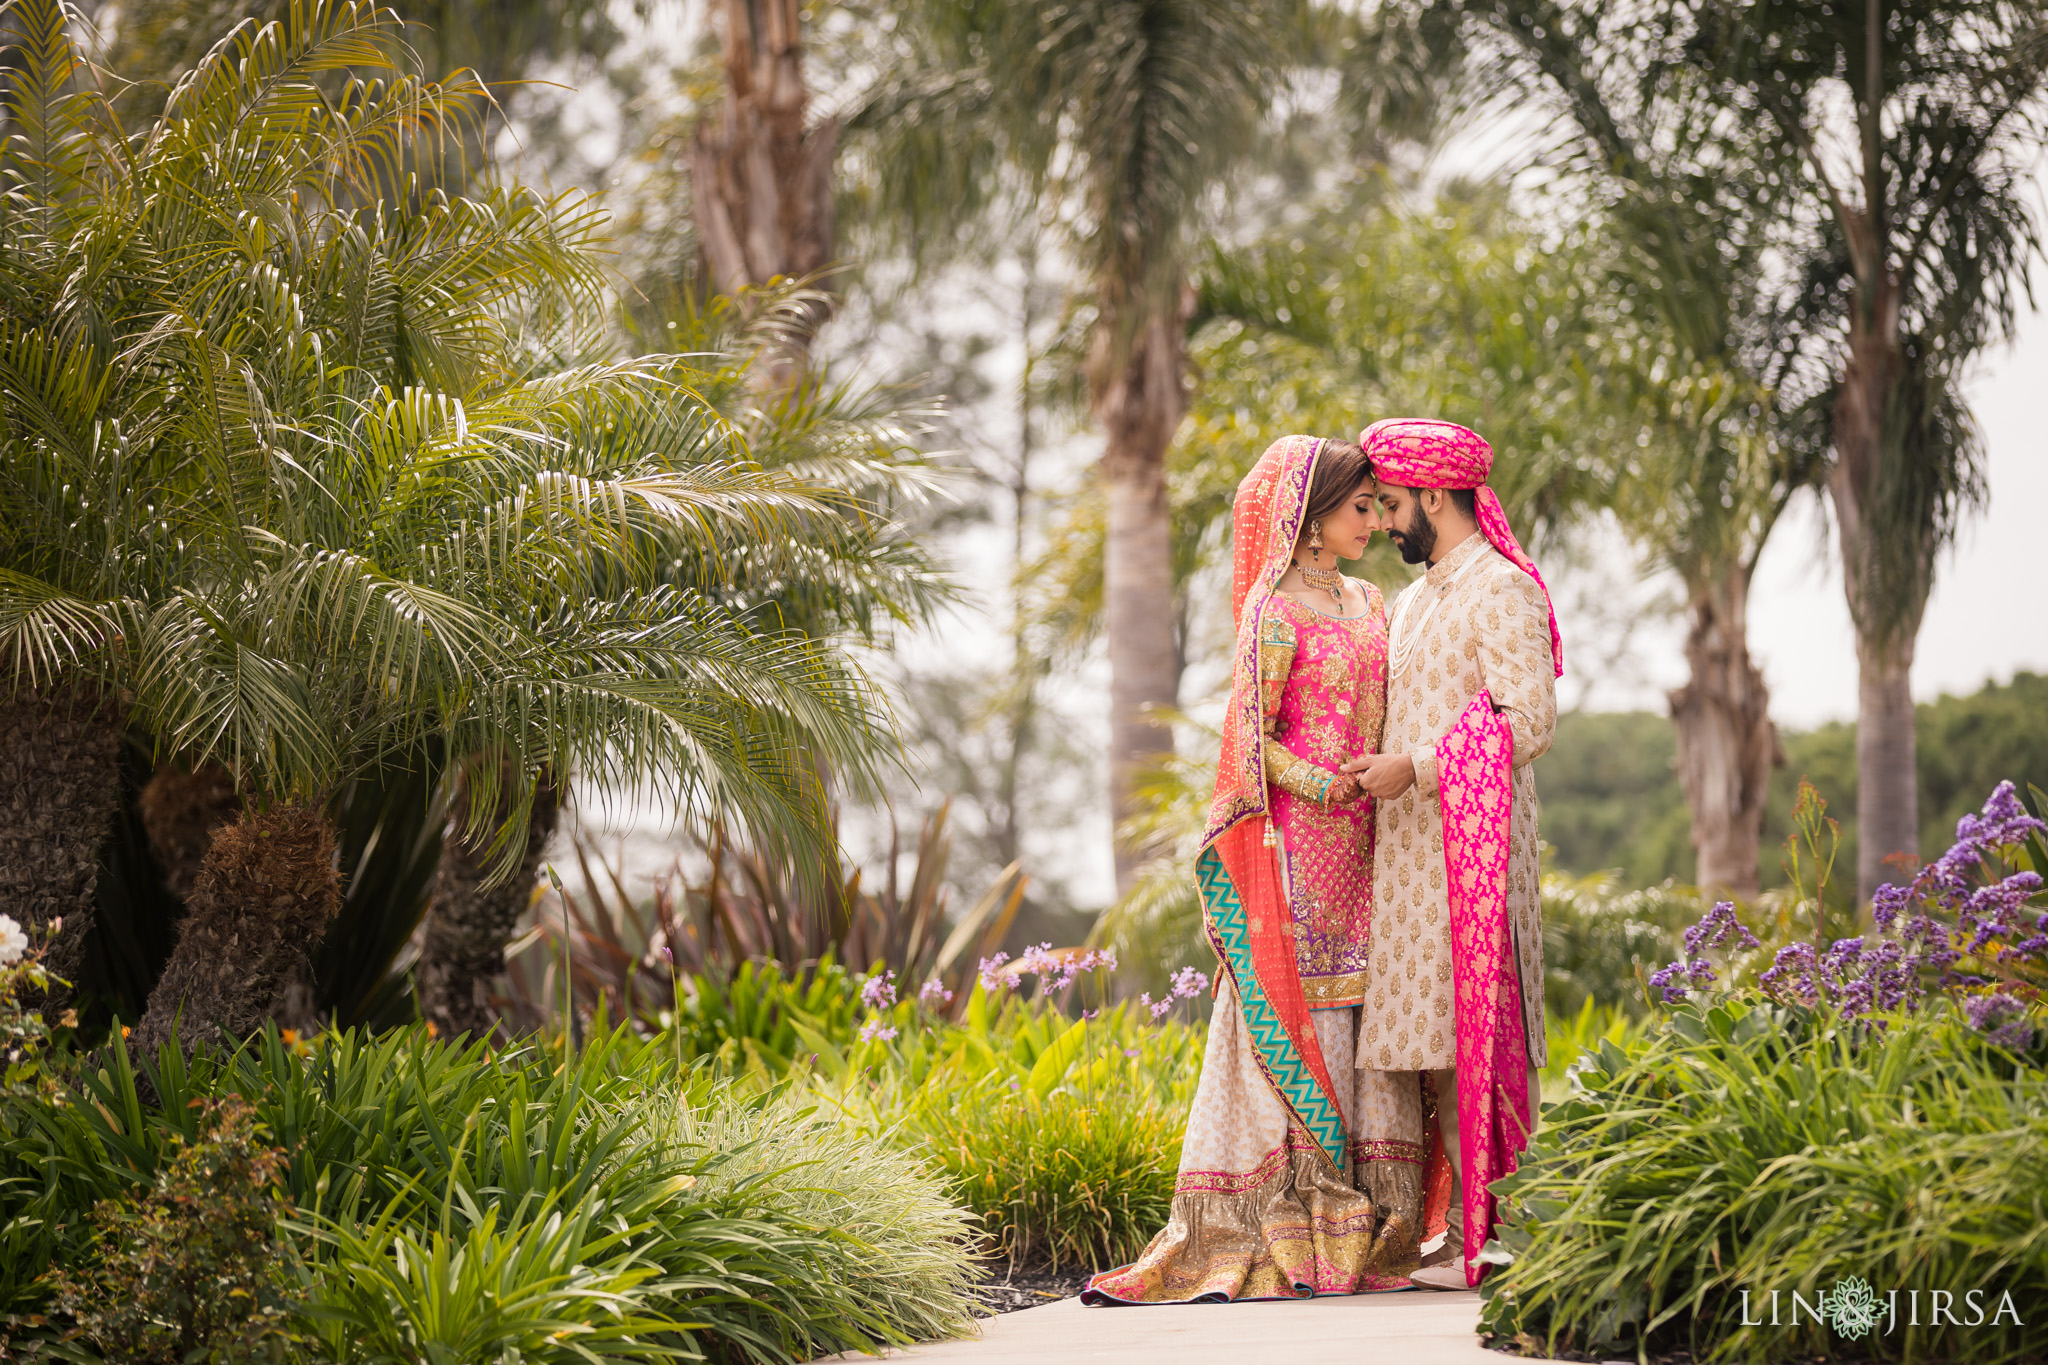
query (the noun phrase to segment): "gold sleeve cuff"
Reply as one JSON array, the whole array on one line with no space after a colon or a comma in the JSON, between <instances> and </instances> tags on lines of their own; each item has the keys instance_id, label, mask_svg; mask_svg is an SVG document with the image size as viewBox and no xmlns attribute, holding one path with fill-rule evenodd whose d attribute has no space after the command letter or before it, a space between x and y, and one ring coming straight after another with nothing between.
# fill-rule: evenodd
<instances>
[{"instance_id":1,"label":"gold sleeve cuff","mask_svg":"<svg viewBox=\"0 0 2048 1365\"><path fill-rule=\"evenodd\" d=\"M1298 757L1275 740L1269 738L1264 741L1265 766L1269 782L1301 798L1325 805L1337 775Z\"/></svg>"}]
</instances>

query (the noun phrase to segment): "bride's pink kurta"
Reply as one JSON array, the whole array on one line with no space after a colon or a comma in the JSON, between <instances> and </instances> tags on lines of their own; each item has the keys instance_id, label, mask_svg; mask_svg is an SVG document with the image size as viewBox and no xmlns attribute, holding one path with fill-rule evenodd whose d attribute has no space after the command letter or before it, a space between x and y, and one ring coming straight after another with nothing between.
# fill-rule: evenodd
<instances>
[{"instance_id":1,"label":"bride's pink kurta","mask_svg":"<svg viewBox=\"0 0 2048 1365\"><path fill-rule=\"evenodd\" d=\"M1272 809L1279 836L1298 967L1306 1000L1311 1009L1354 1006L1363 1000L1372 906L1372 801L1368 798L1329 807L1275 784ZM1376 590L1367 585L1371 609L1351 619L1327 615L1284 594L1275 595L1269 641L1291 629L1294 655L1272 718L1272 738L1293 756L1329 773L1353 757L1377 752L1384 715L1387 622Z\"/></svg>"}]
</instances>

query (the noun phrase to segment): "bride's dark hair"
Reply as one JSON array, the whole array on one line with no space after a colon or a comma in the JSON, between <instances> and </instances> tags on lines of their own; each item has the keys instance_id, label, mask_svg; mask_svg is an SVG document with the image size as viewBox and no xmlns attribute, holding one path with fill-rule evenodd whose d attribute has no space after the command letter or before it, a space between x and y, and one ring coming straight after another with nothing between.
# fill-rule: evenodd
<instances>
[{"instance_id":1,"label":"bride's dark hair","mask_svg":"<svg viewBox=\"0 0 2048 1365\"><path fill-rule=\"evenodd\" d=\"M1357 444L1339 439L1326 439L1316 461L1304 517L1304 535L1307 524L1331 514L1344 504L1360 485L1373 477L1373 468L1369 458Z\"/></svg>"}]
</instances>

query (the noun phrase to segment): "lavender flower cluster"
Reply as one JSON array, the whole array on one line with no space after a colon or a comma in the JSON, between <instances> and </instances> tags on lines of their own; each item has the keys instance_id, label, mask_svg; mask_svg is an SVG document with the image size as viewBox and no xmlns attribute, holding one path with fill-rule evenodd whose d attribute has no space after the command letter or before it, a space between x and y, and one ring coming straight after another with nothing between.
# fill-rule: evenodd
<instances>
[{"instance_id":1,"label":"lavender flower cluster","mask_svg":"<svg viewBox=\"0 0 2048 1365\"><path fill-rule=\"evenodd\" d=\"M1115 971L1118 964L1114 950L1054 950L1048 941L1026 950L1012 963L1006 951L978 962L978 977L983 988L992 993L1015 988L1027 974L1040 977L1041 994L1066 991L1084 973L1099 969Z\"/></svg>"},{"instance_id":2,"label":"lavender flower cluster","mask_svg":"<svg viewBox=\"0 0 2048 1365\"><path fill-rule=\"evenodd\" d=\"M1146 1008L1155 1022L1171 1010L1176 999L1195 997L1209 986L1209 977L1197 968L1189 967L1178 972L1170 979L1170 993L1155 1003L1148 993L1141 993L1140 1000L1141 1007Z\"/></svg>"},{"instance_id":3,"label":"lavender flower cluster","mask_svg":"<svg viewBox=\"0 0 2048 1365\"><path fill-rule=\"evenodd\" d=\"M1114 950L1055 950L1048 941L1023 952L1013 963L1005 951L979 961L978 978L983 988L993 993L1016 988L1024 976L1038 976L1042 994L1066 992L1083 973L1099 969L1115 970L1118 964ZM857 1035L861 1041L887 1041L897 1037L899 1030L888 1022L888 1013L894 1009L898 1000L895 971L889 969L865 979L860 988L859 1000L868 1013ZM936 977L924 981L915 997L920 1008L935 1012L953 1001L955 993Z\"/></svg>"},{"instance_id":4,"label":"lavender flower cluster","mask_svg":"<svg viewBox=\"0 0 2048 1365\"><path fill-rule=\"evenodd\" d=\"M1878 935L1837 939L1823 950L1805 941L1782 946L1757 985L1779 1002L1831 1007L1849 1018L1881 1027L1880 1014L1918 1008L1930 985L1957 996L1971 1025L2002 1044L2018 1048L2031 1044L2030 1003L2040 991L2016 978L2048 968L2048 913L2028 906L2044 883L2035 871L2018 871L1988 881L1984 869L2008 862L2016 848L2048 826L2025 811L2011 782L2003 782L1977 814L1961 818L1955 843L1942 857L1922 867L1908 885L1885 885L1874 894L1872 912ZM1649 977L1669 1002L1685 999L1691 988L1713 982L1714 971L1699 954L1733 936L1746 947L1758 943L1735 919L1732 906L1723 901L1686 934L1687 960L1673 963ZM1997 981L1957 969L1965 957L1992 969Z\"/></svg>"},{"instance_id":5,"label":"lavender flower cluster","mask_svg":"<svg viewBox=\"0 0 2048 1365\"><path fill-rule=\"evenodd\" d=\"M1666 1002L1673 1003L1686 999L1693 988L1708 986L1717 979L1717 974L1705 953L1709 948L1726 949L1731 940L1739 947L1753 949L1762 945L1739 920L1732 902L1723 901L1715 904L1707 914L1684 935L1685 956L1650 975L1649 984L1660 989Z\"/></svg>"}]
</instances>

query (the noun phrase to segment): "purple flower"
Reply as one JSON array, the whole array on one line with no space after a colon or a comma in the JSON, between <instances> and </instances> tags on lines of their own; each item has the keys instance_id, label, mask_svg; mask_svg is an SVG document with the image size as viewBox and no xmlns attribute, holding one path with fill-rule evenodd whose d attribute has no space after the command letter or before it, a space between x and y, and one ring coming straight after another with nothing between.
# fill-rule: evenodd
<instances>
[{"instance_id":1,"label":"purple flower","mask_svg":"<svg viewBox=\"0 0 2048 1365\"><path fill-rule=\"evenodd\" d=\"M1988 1034L1993 1042L2017 1049L2027 1047L2032 1041L2033 1030L2026 1020L2026 1007L2020 1000L2002 991L1990 994L1974 996L1964 1002L1964 1011L1973 1027Z\"/></svg>"},{"instance_id":2,"label":"purple flower","mask_svg":"<svg viewBox=\"0 0 2048 1365\"><path fill-rule=\"evenodd\" d=\"M1721 901L1716 903L1702 919L1685 933L1684 940L1687 953L1695 956L1710 948L1721 948L1733 939L1739 947L1753 949L1761 946L1758 940L1740 921L1731 902Z\"/></svg>"},{"instance_id":3,"label":"purple flower","mask_svg":"<svg viewBox=\"0 0 2048 1365\"><path fill-rule=\"evenodd\" d=\"M1722 901L1716 903L1697 923L1684 932L1684 957L1651 974L1648 984L1662 991L1665 1003L1675 1003L1689 998L1692 988L1709 986L1718 979L1717 972L1705 955L1708 949L1724 949L1732 943L1736 949L1761 947L1758 940L1740 921L1731 902Z\"/></svg>"},{"instance_id":4,"label":"purple flower","mask_svg":"<svg viewBox=\"0 0 2048 1365\"><path fill-rule=\"evenodd\" d=\"M1681 978L1687 975L1684 962L1674 962L1650 975L1649 984L1653 987L1662 989L1664 1003L1677 1003L1689 998L1689 989Z\"/></svg>"},{"instance_id":5,"label":"purple flower","mask_svg":"<svg viewBox=\"0 0 2048 1365\"><path fill-rule=\"evenodd\" d=\"M1816 956L1811 944L1801 942L1786 945L1778 950L1771 967L1758 977L1759 986L1768 994L1783 1001L1811 1004L1817 1003L1820 997L1816 973Z\"/></svg>"},{"instance_id":6,"label":"purple flower","mask_svg":"<svg viewBox=\"0 0 2048 1365\"><path fill-rule=\"evenodd\" d=\"M978 966L978 978L983 988L992 993L1001 989L1005 989L1014 984L1014 976L1001 974L1000 969L1010 960L1007 952L998 951L993 957L981 959Z\"/></svg>"},{"instance_id":7,"label":"purple flower","mask_svg":"<svg viewBox=\"0 0 2048 1365\"><path fill-rule=\"evenodd\" d=\"M1958 822L1957 839L1959 845L1969 844L1986 851L2022 843L2030 834L2048 831L2048 825L2027 814L2011 781L2003 781L1998 785L1977 816L1964 815Z\"/></svg>"},{"instance_id":8,"label":"purple flower","mask_svg":"<svg viewBox=\"0 0 2048 1365\"><path fill-rule=\"evenodd\" d=\"M1148 993L1141 993L1140 1004L1149 1011L1152 1019L1156 1021L1163 1017L1173 1007L1173 997L1169 996L1157 1002L1153 1001Z\"/></svg>"},{"instance_id":9,"label":"purple flower","mask_svg":"<svg viewBox=\"0 0 2048 1365\"><path fill-rule=\"evenodd\" d=\"M920 1005L927 1008L938 1008L951 1002L955 994L943 985L942 981L937 978L933 978L926 981L920 988L918 997Z\"/></svg>"},{"instance_id":10,"label":"purple flower","mask_svg":"<svg viewBox=\"0 0 2048 1365\"><path fill-rule=\"evenodd\" d=\"M1175 974L1171 980L1172 994L1178 998L1193 998L1206 989L1209 983L1207 974L1196 968L1188 967Z\"/></svg>"},{"instance_id":11,"label":"purple flower","mask_svg":"<svg viewBox=\"0 0 2048 1365\"><path fill-rule=\"evenodd\" d=\"M896 1000L893 969L880 975L868 977L861 989L860 998L864 1006L873 1011L883 1011L892 1007Z\"/></svg>"},{"instance_id":12,"label":"purple flower","mask_svg":"<svg viewBox=\"0 0 2048 1365\"><path fill-rule=\"evenodd\" d=\"M1127 1048L1123 1050L1123 1055L1128 1059L1137 1059L1141 1054L1139 1049L1135 1048Z\"/></svg>"},{"instance_id":13,"label":"purple flower","mask_svg":"<svg viewBox=\"0 0 2048 1365\"><path fill-rule=\"evenodd\" d=\"M2008 1045L2025 1047L2034 1035L2024 1004L1975 973L1957 969L1964 959L2002 964L2048 963L2048 917L2027 904L2042 892L2043 879L2033 870L1993 876L2017 844L2044 830L2044 823L2025 813L2011 783L2002 783L1979 813L1959 820L1956 843L1937 859L1919 868L1907 885L1880 886L1873 898L1871 915L1882 937L1841 939L1819 954L1808 944L1787 945L1758 980L1762 990L1779 1000L1832 1007L1845 1016L1881 1027L1880 1014L1915 1009L1932 985L1956 998L1975 1028ZM1688 947L1706 939L1703 932L1688 936Z\"/></svg>"},{"instance_id":14,"label":"purple flower","mask_svg":"<svg viewBox=\"0 0 2048 1365\"><path fill-rule=\"evenodd\" d=\"M870 1015L863 1024L858 1035L861 1041L881 1040L885 1041L892 1040L899 1034L897 1029L887 1025L883 1018L877 1015Z\"/></svg>"},{"instance_id":15,"label":"purple flower","mask_svg":"<svg viewBox=\"0 0 2048 1365\"><path fill-rule=\"evenodd\" d=\"M1889 930L1910 900L1908 889L1890 883L1876 889L1873 898L1872 909L1874 921L1880 930Z\"/></svg>"},{"instance_id":16,"label":"purple flower","mask_svg":"<svg viewBox=\"0 0 2048 1365\"><path fill-rule=\"evenodd\" d=\"M1053 953L1050 942L1044 942L1036 946L1025 950L1016 961L1015 969L1018 974L1048 976L1060 971L1062 964L1060 958Z\"/></svg>"}]
</instances>

